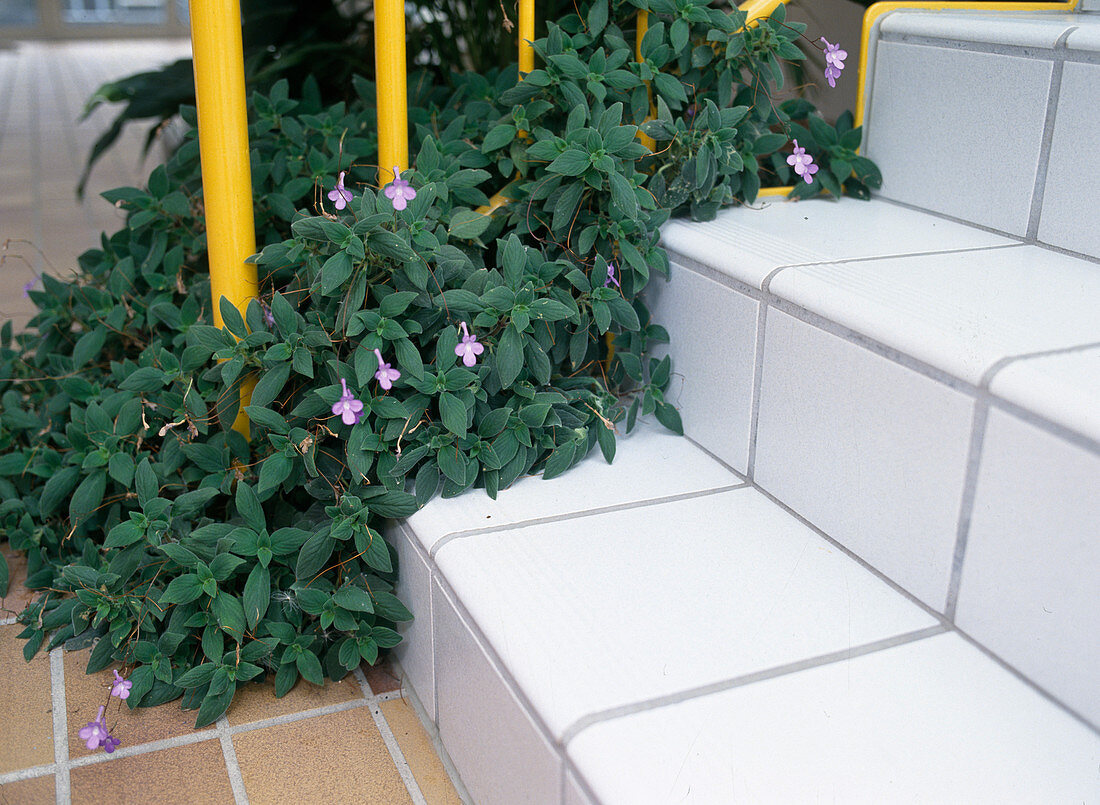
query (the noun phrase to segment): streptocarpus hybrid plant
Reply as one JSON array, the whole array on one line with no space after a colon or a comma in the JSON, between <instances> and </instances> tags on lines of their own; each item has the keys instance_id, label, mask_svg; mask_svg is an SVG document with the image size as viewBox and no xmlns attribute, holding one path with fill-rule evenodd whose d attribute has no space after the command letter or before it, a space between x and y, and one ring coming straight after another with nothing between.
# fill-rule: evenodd
<instances>
[{"instance_id":1,"label":"streptocarpus hybrid plant","mask_svg":"<svg viewBox=\"0 0 1100 805\"><path fill-rule=\"evenodd\" d=\"M561 475L597 446L610 461L617 431L647 413L678 432L680 414L664 399L672 364L647 357L649 345L668 336L649 316L642 291L654 275L668 275L658 227L674 212L709 218L724 204L753 202L761 185L802 177L793 193L865 194L878 172L856 152L860 136L847 119L830 127L802 101L773 105L767 93L781 59L799 59L801 28L778 11L758 26L699 2L597 0L555 24L535 43L542 65L517 83L514 72L459 75L451 88L414 82L412 167L377 189L372 86L356 82L360 100L350 106L291 100L285 83L253 99L250 131L261 292L242 313L221 299L222 329L212 326L197 145L192 135L143 188L122 188L105 195L128 214L127 226L84 255L72 280L43 276L31 333L0 337L0 528L29 559L29 585L43 592L21 616L28 658L42 645L92 646L89 672L122 662L132 708L179 699L206 725L225 712L240 685L271 672L280 696L301 677L314 684L342 676L400 641L397 624L412 616L393 593L397 557L381 536L386 518L407 516L435 495L454 496L476 486L495 496L525 474ZM640 62L633 56L635 10L651 10ZM250 441L232 427L243 403L251 423ZM507 199L491 215L480 209L501 186ZM655 154L638 140L639 128L658 141Z\"/></svg>"}]
</instances>

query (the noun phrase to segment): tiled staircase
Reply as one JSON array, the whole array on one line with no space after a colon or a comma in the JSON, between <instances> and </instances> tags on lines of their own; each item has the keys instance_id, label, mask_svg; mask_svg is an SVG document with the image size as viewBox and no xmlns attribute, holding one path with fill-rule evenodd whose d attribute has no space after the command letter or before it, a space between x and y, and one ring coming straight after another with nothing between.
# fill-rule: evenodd
<instances>
[{"instance_id":1,"label":"tiled staircase","mask_svg":"<svg viewBox=\"0 0 1100 805\"><path fill-rule=\"evenodd\" d=\"M689 440L646 426L622 441L613 466L596 456L550 484L528 477L492 501L479 492L433 502L389 534L400 551L403 595L417 614L399 656L407 679L475 803L854 802L1100 802L1100 228L1100 185L1094 177L1100 138L1100 15L896 11L881 17L869 43L865 151L882 166L886 185L872 203L817 201L728 210L711 224L673 223L663 233L673 258L672 281L652 288L654 315L672 334L674 390Z\"/></svg>"}]
</instances>

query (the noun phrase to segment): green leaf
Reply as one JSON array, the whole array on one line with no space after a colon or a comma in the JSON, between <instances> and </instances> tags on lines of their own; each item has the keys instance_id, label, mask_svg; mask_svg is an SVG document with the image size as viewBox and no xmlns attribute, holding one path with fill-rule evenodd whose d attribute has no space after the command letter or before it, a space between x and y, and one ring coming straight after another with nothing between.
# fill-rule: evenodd
<instances>
[{"instance_id":1,"label":"green leaf","mask_svg":"<svg viewBox=\"0 0 1100 805\"><path fill-rule=\"evenodd\" d=\"M144 458L140 463L135 473L135 485L139 504L143 509L148 502L157 497L159 490L159 482L148 458Z\"/></svg>"},{"instance_id":2,"label":"green leaf","mask_svg":"<svg viewBox=\"0 0 1100 805\"><path fill-rule=\"evenodd\" d=\"M178 676L173 682L177 687L186 688L192 688L199 687L208 683L219 666L214 663L208 662L191 668Z\"/></svg>"},{"instance_id":3,"label":"green leaf","mask_svg":"<svg viewBox=\"0 0 1100 805\"><path fill-rule=\"evenodd\" d=\"M100 506L105 492L107 475L103 470L99 470L86 477L75 490L70 501L69 514L70 521L73 526L77 525L91 514Z\"/></svg>"},{"instance_id":4,"label":"green leaf","mask_svg":"<svg viewBox=\"0 0 1100 805\"><path fill-rule=\"evenodd\" d=\"M446 392L442 392L439 399L439 408L443 425L451 432L461 437L466 436L467 426L467 410L465 406L456 395Z\"/></svg>"},{"instance_id":5,"label":"green leaf","mask_svg":"<svg viewBox=\"0 0 1100 805\"><path fill-rule=\"evenodd\" d=\"M243 604L247 621L250 629L254 631L257 625L263 618L267 611L270 601L271 590L270 585L270 573L267 568L257 564L251 571L245 584L243 595Z\"/></svg>"},{"instance_id":6,"label":"green leaf","mask_svg":"<svg viewBox=\"0 0 1100 805\"><path fill-rule=\"evenodd\" d=\"M498 344L495 356L495 365L502 388L506 389L510 387L518 376L523 366L523 349L522 336L513 324L509 324Z\"/></svg>"},{"instance_id":7,"label":"green leaf","mask_svg":"<svg viewBox=\"0 0 1100 805\"><path fill-rule=\"evenodd\" d=\"M509 144L514 140L517 131L516 126L509 124L498 124L489 130L482 142L481 149L482 153L487 153L501 148Z\"/></svg>"},{"instance_id":8,"label":"green leaf","mask_svg":"<svg viewBox=\"0 0 1100 805\"><path fill-rule=\"evenodd\" d=\"M375 614L394 622L412 621L413 615L392 592L378 591L373 594L375 605Z\"/></svg>"},{"instance_id":9,"label":"green leaf","mask_svg":"<svg viewBox=\"0 0 1100 805\"><path fill-rule=\"evenodd\" d=\"M331 296L346 283L351 275L353 268L351 257L343 250L333 255L321 266L321 292L323 296Z\"/></svg>"},{"instance_id":10,"label":"green leaf","mask_svg":"<svg viewBox=\"0 0 1100 805\"><path fill-rule=\"evenodd\" d=\"M561 154L552 162L546 168L549 172L572 177L581 175L592 164L589 155L585 152L577 148L569 148Z\"/></svg>"},{"instance_id":11,"label":"green leaf","mask_svg":"<svg viewBox=\"0 0 1100 805\"><path fill-rule=\"evenodd\" d=\"M43 487L39 501L39 510L44 517L50 515L71 492L80 478L80 472L78 468L69 466L61 469L55 473L48 479Z\"/></svg>"},{"instance_id":12,"label":"green leaf","mask_svg":"<svg viewBox=\"0 0 1100 805\"><path fill-rule=\"evenodd\" d=\"M223 592L211 600L211 610L217 619L219 626L233 638L236 642L240 643L245 639L246 621L243 606L240 599L226 592Z\"/></svg>"},{"instance_id":13,"label":"green leaf","mask_svg":"<svg viewBox=\"0 0 1100 805\"><path fill-rule=\"evenodd\" d=\"M236 689L235 684L231 683L225 690L218 694L208 693L199 709L194 728L199 729L215 722L224 714L232 700Z\"/></svg>"},{"instance_id":14,"label":"green leaf","mask_svg":"<svg viewBox=\"0 0 1100 805\"><path fill-rule=\"evenodd\" d=\"M338 590L333 596L333 601L339 606L347 610L370 613L374 613L374 607L370 595L362 588L351 585L347 585Z\"/></svg>"},{"instance_id":15,"label":"green leaf","mask_svg":"<svg viewBox=\"0 0 1100 805\"><path fill-rule=\"evenodd\" d=\"M318 658L313 652L307 649L298 654L296 660L297 669L303 678L315 685L321 686L324 682L322 667Z\"/></svg>"},{"instance_id":16,"label":"green leaf","mask_svg":"<svg viewBox=\"0 0 1100 805\"><path fill-rule=\"evenodd\" d=\"M637 201L632 188L626 178L617 172L612 172L608 177L610 184L612 201L628 218L636 218L638 210Z\"/></svg>"},{"instance_id":17,"label":"green leaf","mask_svg":"<svg viewBox=\"0 0 1100 805\"><path fill-rule=\"evenodd\" d=\"M490 217L469 209L459 209L452 215L448 231L450 235L458 239L473 240L479 237L487 228L492 220Z\"/></svg>"},{"instance_id":18,"label":"green leaf","mask_svg":"<svg viewBox=\"0 0 1100 805\"><path fill-rule=\"evenodd\" d=\"M168 585L159 602L161 606L172 603L181 604L187 604L197 599L202 593L202 584L197 575L191 573L187 573L173 579Z\"/></svg>"},{"instance_id":19,"label":"green leaf","mask_svg":"<svg viewBox=\"0 0 1100 805\"><path fill-rule=\"evenodd\" d=\"M249 405L268 408L282 390L289 376L292 367L288 362L283 362L268 370L257 382L252 394Z\"/></svg>"},{"instance_id":20,"label":"green leaf","mask_svg":"<svg viewBox=\"0 0 1100 805\"><path fill-rule=\"evenodd\" d=\"M307 581L311 579L322 570L332 553L336 541L326 529L310 537L301 548L298 557L295 570L296 579Z\"/></svg>"},{"instance_id":21,"label":"green leaf","mask_svg":"<svg viewBox=\"0 0 1100 805\"><path fill-rule=\"evenodd\" d=\"M252 487L242 481L238 483L235 500L237 511L252 530L259 532L267 528L262 506L256 493Z\"/></svg>"}]
</instances>

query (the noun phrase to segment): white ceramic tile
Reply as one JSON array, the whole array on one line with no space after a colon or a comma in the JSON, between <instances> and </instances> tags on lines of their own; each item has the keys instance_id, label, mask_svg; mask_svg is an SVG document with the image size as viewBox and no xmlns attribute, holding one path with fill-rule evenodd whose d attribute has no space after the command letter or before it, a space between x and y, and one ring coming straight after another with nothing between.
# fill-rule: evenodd
<instances>
[{"instance_id":1,"label":"white ceramic tile","mask_svg":"<svg viewBox=\"0 0 1100 805\"><path fill-rule=\"evenodd\" d=\"M1100 65L1067 62L1064 67L1051 147L1049 165L1038 232L1040 241L1100 258L1100 231L1096 226L1096 212L1100 207L1100 184L1081 180L1081 154L1100 151L1100 128L1097 124L1096 111L1100 106Z\"/></svg>"},{"instance_id":2,"label":"white ceramic tile","mask_svg":"<svg viewBox=\"0 0 1100 805\"><path fill-rule=\"evenodd\" d=\"M973 399L957 391L851 343L772 309L767 316L755 470L755 482L937 611L943 611L949 581L972 427Z\"/></svg>"},{"instance_id":3,"label":"white ceramic tile","mask_svg":"<svg viewBox=\"0 0 1100 805\"><path fill-rule=\"evenodd\" d=\"M563 805L595 805L579 785L571 772L566 773L565 788L563 800Z\"/></svg>"},{"instance_id":4,"label":"white ceramic tile","mask_svg":"<svg viewBox=\"0 0 1100 805\"><path fill-rule=\"evenodd\" d=\"M1094 15L1077 14L1074 19L1077 29L1071 33L1066 42L1066 47L1072 51L1100 51L1100 16ZM1079 11L1100 11L1100 0L1080 0L1078 8Z\"/></svg>"},{"instance_id":5,"label":"white ceramic tile","mask_svg":"<svg viewBox=\"0 0 1100 805\"><path fill-rule=\"evenodd\" d=\"M676 436L656 423L640 422L635 431L620 438L614 463L608 465L597 447L587 458L567 473L544 484L541 475L521 478L510 489L501 490L495 502L478 488L451 499L436 498L405 521L427 552L442 538L451 533L487 527L493 527L661 497L722 487L741 482L739 478L682 437Z\"/></svg>"},{"instance_id":6,"label":"white ceramic tile","mask_svg":"<svg viewBox=\"0 0 1100 805\"><path fill-rule=\"evenodd\" d=\"M646 805L650 803L983 803L1096 803L1100 738L957 635L943 634L905 645L592 726L572 740L567 751L604 805Z\"/></svg>"},{"instance_id":7,"label":"white ceramic tile","mask_svg":"<svg viewBox=\"0 0 1100 805\"><path fill-rule=\"evenodd\" d=\"M963 630L1100 727L1100 540L1100 496L1096 495L1100 476L1100 456L1064 441L995 408L990 411L960 587L956 621Z\"/></svg>"},{"instance_id":8,"label":"white ceramic tile","mask_svg":"<svg viewBox=\"0 0 1100 805\"><path fill-rule=\"evenodd\" d=\"M962 12L901 10L885 17L881 25L882 35L891 38L913 36L955 41L1035 48L1053 48L1060 36L1077 24L1077 16L1070 14L1045 14L1033 12L1018 13L961 11Z\"/></svg>"},{"instance_id":9,"label":"white ceramic tile","mask_svg":"<svg viewBox=\"0 0 1100 805\"><path fill-rule=\"evenodd\" d=\"M697 261L759 289L767 275L777 267L849 259L1000 245L1013 242L1007 238L876 199L864 203L853 199L831 200L818 199L799 202L765 201L758 208L740 207L723 210L712 222L671 221L662 228L662 242L669 250Z\"/></svg>"},{"instance_id":10,"label":"white ceramic tile","mask_svg":"<svg viewBox=\"0 0 1100 805\"><path fill-rule=\"evenodd\" d=\"M877 44L865 153L879 164L884 177L882 196L1021 236L1026 233L1036 177L1053 63L1044 60L884 41Z\"/></svg>"},{"instance_id":11,"label":"white ceramic tile","mask_svg":"<svg viewBox=\"0 0 1100 805\"><path fill-rule=\"evenodd\" d=\"M603 710L730 679L935 625L935 619L755 490L745 488L710 496L593 516L571 521L454 540L439 549L436 563L550 730L559 738L581 718Z\"/></svg>"},{"instance_id":12,"label":"white ceramic tile","mask_svg":"<svg viewBox=\"0 0 1100 805\"><path fill-rule=\"evenodd\" d=\"M398 625L398 629L404 640L394 650L402 669L405 682L411 685L430 718L436 718L431 603L431 573L429 565L415 539L401 524L394 522L387 527L386 540L395 547L398 555L398 578L394 592L414 615L414 620Z\"/></svg>"},{"instance_id":13,"label":"white ceramic tile","mask_svg":"<svg viewBox=\"0 0 1100 805\"><path fill-rule=\"evenodd\" d=\"M652 281L646 291L654 322L664 325L670 335L670 344L657 346L651 354L659 358L671 353L673 374L666 398L679 409L686 435L741 473L747 472L759 302L672 262L669 281Z\"/></svg>"},{"instance_id":14,"label":"white ceramic tile","mask_svg":"<svg viewBox=\"0 0 1100 805\"><path fill-rule=\"evenodd\" d=\"M438 583L433 581L433 620L436 638L436 671L440 738L473 800L480 805L544 805L561 801L562 762L557 752L543 737Z\"/></svg>"},{"instance_id":15,"label":"white ceramic tile","mask_svg":"<svg viewBox=\"0 0 1100 805\"><path fill-rule=\"evenodd\" d=\"M1100 347L1080 351L1016 361L1009 364L995 375L989 388L994 394L1100 443Z\"/></svg>"},{"instance_id":16,"label":"white ceramic tile","mask_svg":"<svg viewBox=\"0 0 1100 805\"><path fill-rule=\"evenodd\" d=\"M1088 261L1030 245L993 250L785 269L776 276L769 287L777 295L977 386L991 365L1005 357L1100 342L1100 317L1096 313L1100 297L1100 267Z\"/></svg>"}]
</instances>

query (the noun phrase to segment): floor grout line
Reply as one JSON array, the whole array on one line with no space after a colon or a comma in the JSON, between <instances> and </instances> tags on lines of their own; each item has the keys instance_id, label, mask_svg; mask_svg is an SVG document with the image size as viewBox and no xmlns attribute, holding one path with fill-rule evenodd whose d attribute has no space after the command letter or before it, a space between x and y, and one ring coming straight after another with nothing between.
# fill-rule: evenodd
<instances>
[{"instance_id":1,"label":"floor grout line","mask_svg":"<svg viewBox=\"0 0 1100 805\"><path fill-rule=\"evenodd\" d=\"M421 791L401 748L396 739L379 705L378 699L371 689L361 667L357 667L353 672L364 695L370 701L370 711L376 726L402 780L406 787L414 805L427 805L427 801Z\"/></svg>"},{"instance_id":2,"label":"floor grout line","mask_svg":"<svg viewBox=\"0 0 1100 805\"><path fill-rule=\"evenodd\" d=\"M59 646L50 652L50 698L53 703L53 756L57 771L54 780L54 788L58 802L69 802L72 798L69 776L69 715L65 703L65 649Z\"/></svg>"},{"instance_id":3,"label":"floor grout line","mask_svg":"<svg viewBox=\"0 0 1100 805\"><path fill-rule=\"evenodd\" d=\"M248 798L241 771L232 741L232 737L228 731L228 723L224 713L217 721L217 726L222 752L236 805L249 805Z\"/></svg>"}]
</instances>

